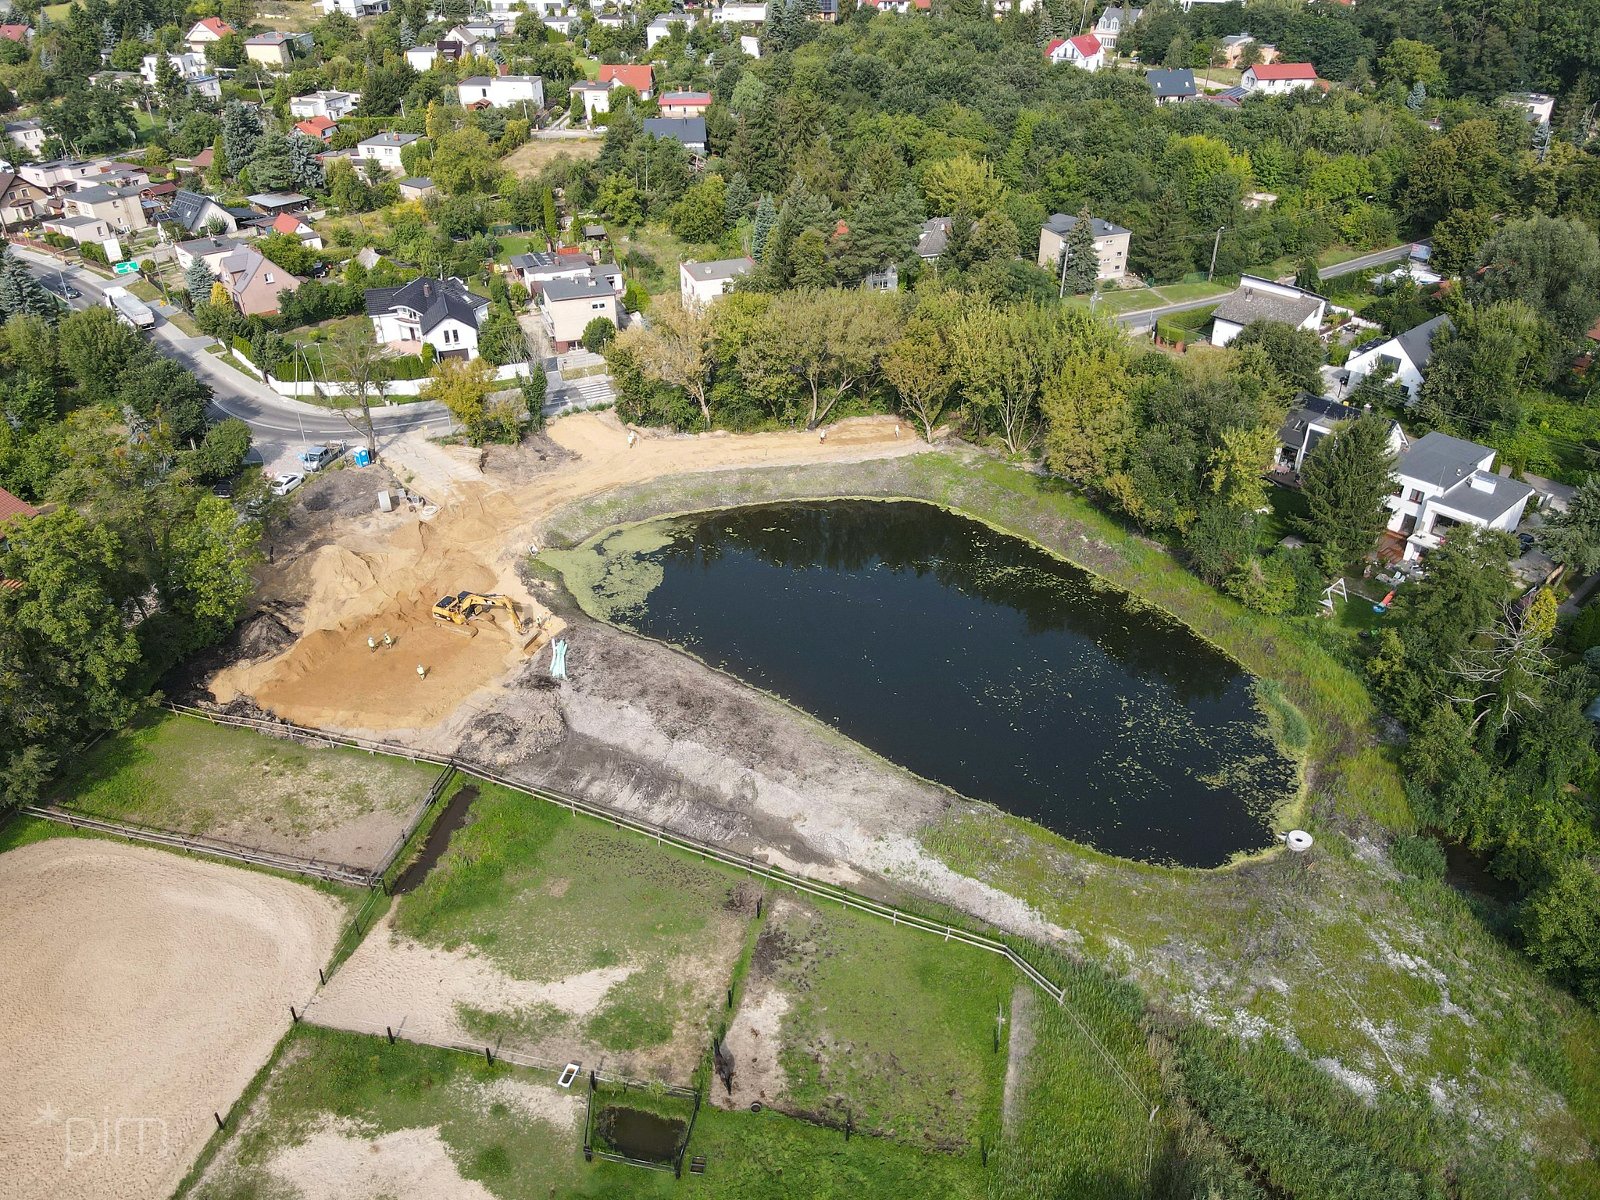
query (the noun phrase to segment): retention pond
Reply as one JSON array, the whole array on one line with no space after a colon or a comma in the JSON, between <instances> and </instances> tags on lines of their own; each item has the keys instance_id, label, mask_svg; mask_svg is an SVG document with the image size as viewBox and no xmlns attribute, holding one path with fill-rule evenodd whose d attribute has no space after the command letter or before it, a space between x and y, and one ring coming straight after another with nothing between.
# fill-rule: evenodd
<instances>
[{"instance_id":1,"label":"retention pond","mask_svg":"<svg viewBox=\"0 0 1600 1200\"><path fill-rule=\"evenodd\" d=\"M1294 788L1295 767L1275 746L1248 673L1185 626L1028 542L930 505L912 502L830 501L762 506L668 518L609 531L559 558L570 587L600 616L627 629L684 647L708 662L793 703L894 762L949 787L1114 855L1193 866L1212 866L1269 842L1268 819Z\"/></svg>"}]
</instances>

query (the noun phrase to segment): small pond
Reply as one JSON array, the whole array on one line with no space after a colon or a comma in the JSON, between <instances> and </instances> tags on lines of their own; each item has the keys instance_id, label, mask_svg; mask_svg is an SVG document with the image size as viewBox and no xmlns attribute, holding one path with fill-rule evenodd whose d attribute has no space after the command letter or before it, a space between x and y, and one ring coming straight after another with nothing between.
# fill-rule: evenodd
<instances>
[{"instance_id":1,"label":"small pond","mask_svg":"<svg viewBox=\"0 0 1600 1200\"><path fill-rule=\"evenodd\" d=\"M1213 866L1270 842L1266 820L1294 786L1295 769L1272 742L1247 672L1182 625L1028 542L930 505L912 502L830 501L752 507L669 518L606 532L560 560L569 585L612 622L676 645L803 708L883 756L929 779L1115 855L1194 866Z\"/></svg>"},{"instance_id":2,"label":"small pond","mask_svg":"<svg viewBox=\"0 0 1600 1200\"><path fill-rule=\"evenodd\" d=\"M635 1160L662 1163L673 1162L688 1125L684 1120L621 1105L608 1105L595 1118L594 1137L597 1146Z\"/></svg>"}]
</instances>

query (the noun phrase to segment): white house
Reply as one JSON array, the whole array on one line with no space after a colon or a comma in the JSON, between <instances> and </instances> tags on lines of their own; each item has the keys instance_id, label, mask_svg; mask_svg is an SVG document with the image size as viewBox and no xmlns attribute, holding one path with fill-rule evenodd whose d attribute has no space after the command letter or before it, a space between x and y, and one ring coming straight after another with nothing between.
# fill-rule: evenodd
<instances>
[{"instance_id":1,"label":"white house","mask_svg":"<svg viewBox=\"0 0 1600 1200\"><path fill-rule=\"evenodd\" d=\"M661 41L670 36L675 29L687 30L692 23L692 16L682 13L657 16L646 27L647 50L653 48Z\"/></svg>"},{"instance_id":2,"label":"white house","mask_svg":"<svg viewBox=\"0 0 1600 1200\"><path fill-rule=\"evenodd\" d=\"M621 326L621 310L616 291L605 278L582 277L574 279L554 279L544 284L540 292L538 305L546 330L558 353L564 352L582 339L583 332L590 322L598 318L605 318L615 326Z\"/></svg>"},{"instance_id":3,"label":"white house","mask_svg":"<svg viewBox=\"0 0 1600 1200\"><path fill-rule=\"evenodd\" d=\"M475 76L464 79L457 85L458 97L463 107L482 105L497 108L527 105L535 109L544 107L543 82L541 76L521 75L497 75L493 76Z\"/></svg>"},{"instance_id":4,"label":"white house","mask_svg":"<svg viewBox=\"0 0 1600 1200\"><path fill-rule=\"evenodd\" d=\"M20 149L31 155L37 155L41 153L49 136L42 121L38 117L4 123L4 133L7 140Z\"/></svg>"},{"instance_id":5,"label":"white house","mask_svg":"<svg viewBox=\"0 0 1600 1200\"><path fill-rule=\"evenodd\" d=\"M703 309L728 292L736 279L754 270L755 262L748 257L704 262L687 261L680 264L680 295L685 308Z\"/></svg>"},{"instance_id":6,"label":"white house","mask_svg":"<svg viewBox=\"0 0 1600 1200\"><path fill-rule=\"evenodd\" d=\"M747 2L743 0L734 0L718 6L712 10L712 21L716 24L763 24L767 18L767 4Z\"/></svg>"},{"instance_id":7,"label":"white house","mask_svg":"<svg viewBox=\"0 0 1600 1200\"><path fill-rule=\"evenodd\" d=\"M1333 432L1340 424L1358 419L1363 411L1327 397L1314 396L1306 392L1300 392L1279 431L1278 446L1271 469L1286 475L1296 475L1303 467L1307 458L1324 437ZM1397 456L1410 444L1398 422L1390 421L1389 447Z\"/></svg>"},{"instance_id":8,"label":"white house","mask_svg":"<svg viewBox=\"0 0 1600 1200\"><path fill-rule=\"evenodd\" d=\"M1070 38L1052 40L1045 49L1046 57L1053 64L1066 64L1090 72L1098 71L1104 65L1104 50L1098 38L1092 34L1083 34Z\"/></svg>"},{"instance_id":9,"label":"white house","mask_svg":"<svg viewBox=\"0 0 1600 1200\"><path fill-rule=\"evenodd\" d=\"M1316 88L1317 80L1314 66L1308 63L1274 62L1257 64L1248 68L1242 73L1240 85L1246 94L1282 95L1293 91Z\"/></svg>"},{"instance_id":10,"label":"white house","mask_svg":"<svg viewBox=\"0 0 1600 1200\"><path fill-rule=\"evenodd\" d=\"M432 68L435 64L440 52L436 44L431 44L416 45L405 51L405 57L408 65L418 72L424 72Z\"/></svg>"},{"instance_id":11,"label":"white house","mask_svg":"<svg viewBox=\"0 0 1600 1200\"><path fill-rule=\"evenodd\" d=\"M1533 123L1540 126L1548 125L1553 117L1555 98L1549 94L1537 93L1514 93L1501 98L1502 105L1524 111Z\"/></svg>"},{"instance_id":12,"label":"white house","mask_svg":"<svg viewBox=\"0 0 1600 1200\"><path fill-rule=\"evenodd\" d=\"M760 50L760 40L758 36L747 34L740 34L739 41L741 52L754 59L759 59L761 55Z\"/></svg>"},{"instance_id":13,"label":"white house","mask_svg":"<svg viewBox=\"0 0 1600 1200\"><path fill-rule=\"evenodd\" d=\"M1434 431L1411 444L1398 461L1395 472L1396 488L1385 502L1392 513L1386 529L1404 543L1403 557L1409 561L1438 546L1453 528L1465 525L1514 532L1534 491L1528 484L1493 473L1495 450Z\"/></svg>"},{"instance_id":14,"label":"white house","mask_svg":"<svg viewBox=\"0 0 1600 1200\"><path fill-rule=\"evenodd\" d=\"M390 131L360 141L357 145L357 158L375 161L391 172L402 172L404 168L401 158L401 150L422 138L420 134Z\"/></svg>"},{"instance_id":15,"label":"white house","mask_svg":"<svg viewBox=\"0 0 1600 1200\"><path fill-rule=\"evenodd\" d=\"M1345 364L1348 386L1353 388L1362 379L1375 371L1384 370L1391 380L1403 386L1413 402L1419 396L1427 366L1431 360L1433 342L1438 330L1453 327L1448 316L1439 315L1395 337L1374 339L1355 348Z\"/></svg>"},{"instance_id":16,"label":"white house","mask_svg":"<svg viewBox=\"0 0 1600 1200\"><path fill-rule=\"evenodd\" d=\"M460 279L420 277L398 288L368 289L365 294L365 310L372 322L376 342L402 353L418 353L423 344L433 346L438 358L474 359L478 354L478 334L489 307L489 299L472 293Z\"/></svg>"},{"instance_id":17,"label":"white house","mask_svg":"<svg viewBox=\"0 0 1600 1200\"><path fill-rule=\"evenodd\" d=\"M205 17L198 21L190 28L185 36L185 44L191 52L203 56L206 45L218 43L223 37L236 33L234 27L217 17Z\"/></svg>"},{"instance_id":18,"label":"white house","mask_svg":"<svg viewBox=\"0 0 1600 1200\"><path fill-rule=\"evenodd\" d=\"M1143 9L1129 6L1112 5L1107 7L1100 15L1092 31L1106 50L1114 52L1121 33L1132 27L1142 15Z\"/></svg>"},{"instance_id":19,"label":"white house","mask_svg":"<svg viewBox=\"0 0 1600 1200\"><path fill-rule=\"evenodd\" d=\"M336 122L355 111L360 102L360 94L333 90L321 90L291 98L289 105L291 115L297 119L317 117L326 117Z\"/></svg>"},{"instance_id":20,"label":"white house","mask_svg":"<svg viewBox=\"0 0 1600 1200\"><path fill-rule=\"evenodd\" d=\"M1260 320L1277 321L1300 329L1317 330L1326 316L1327 300L1317 294L1269 279L1243 274L1239 287L1219 304L1214 312L1211 344L1226 347L1247 325Z\"/></svg>"},{"instance_id":21,"label":"white house","mask_svg":"<svg viewBox=\"0 0 1600 1200\"><path fill-rule=\"evenodd\" d=\"M203 55L187 52L180 54L167 53L166 58L180 77L184 80L191 92L212 99L220 99L221 93L220 84L216 76L211 73ZM154 87L156 83L158 55L145 55L141 62L140 75L147 86Z\"/></svg>"},{"instance_id":22,"label":"white house","mask_svg":"<svg viewBox=\"0 0 1600 1200\"><path fill-rule=\"evenodd\" d=\"M335 11L356 19L364 17L380 15L390 10L390 0L320 0L321 6L325 15L332 15Z\"/></svg>"}]
</instances>

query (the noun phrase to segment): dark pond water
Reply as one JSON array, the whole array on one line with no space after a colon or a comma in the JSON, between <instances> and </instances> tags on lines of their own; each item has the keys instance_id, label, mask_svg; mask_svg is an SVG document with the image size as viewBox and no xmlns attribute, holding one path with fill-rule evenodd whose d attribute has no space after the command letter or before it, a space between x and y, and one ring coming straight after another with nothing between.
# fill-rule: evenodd
<instances>
[{"instance_id":1,"label":"dark pond water","mask_svg":"<svg viewBox=\"0 0 1600 1200\"><path fill-rule=\"evenodd\" d=\"M1115 855L1210 867L1271 840L1264 820L1293 784L1294 768L1272 745L1246 672L1181 625L1027 543L926 504L837 501L754 507L664 520L604 534L588 547L588 565L568 580L591 588L613 621L686 647L713 664L784 697L886 757L930 779Z\"/></svg>"},{"instance_id":2,"label":"dark pond water","mask_svg":"<svg viewBox=\"0 0 1600 1200\"><path fill-rule=\"evenodd\" d=\"M648 1162L671 1162L676 1156L679 1142L687 1127L684 1121L629 1107L612 1105L603 1109L596 1119L596 1135L601 1144L626 1157Z\"/></svg>"}]
</instances>

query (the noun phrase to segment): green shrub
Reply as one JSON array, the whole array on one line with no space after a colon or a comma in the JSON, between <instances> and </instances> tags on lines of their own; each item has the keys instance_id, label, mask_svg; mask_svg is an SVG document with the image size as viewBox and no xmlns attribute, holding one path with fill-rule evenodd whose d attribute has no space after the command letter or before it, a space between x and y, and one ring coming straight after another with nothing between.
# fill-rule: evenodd
<instances>
[{"instance_id":1,"label":"green shrub","mask_svg":"<svg viewBox=\"0 0 1600 1200\"><path fill-rule=\"evenodd\" d=\"M1446 856L1440 843L1431 837L1402 834L1397 838L1391 848L1391 857L1399 869L1418 878L1437 880L1443 879L1446 871Z\"/></svg>"}]
</instances>

